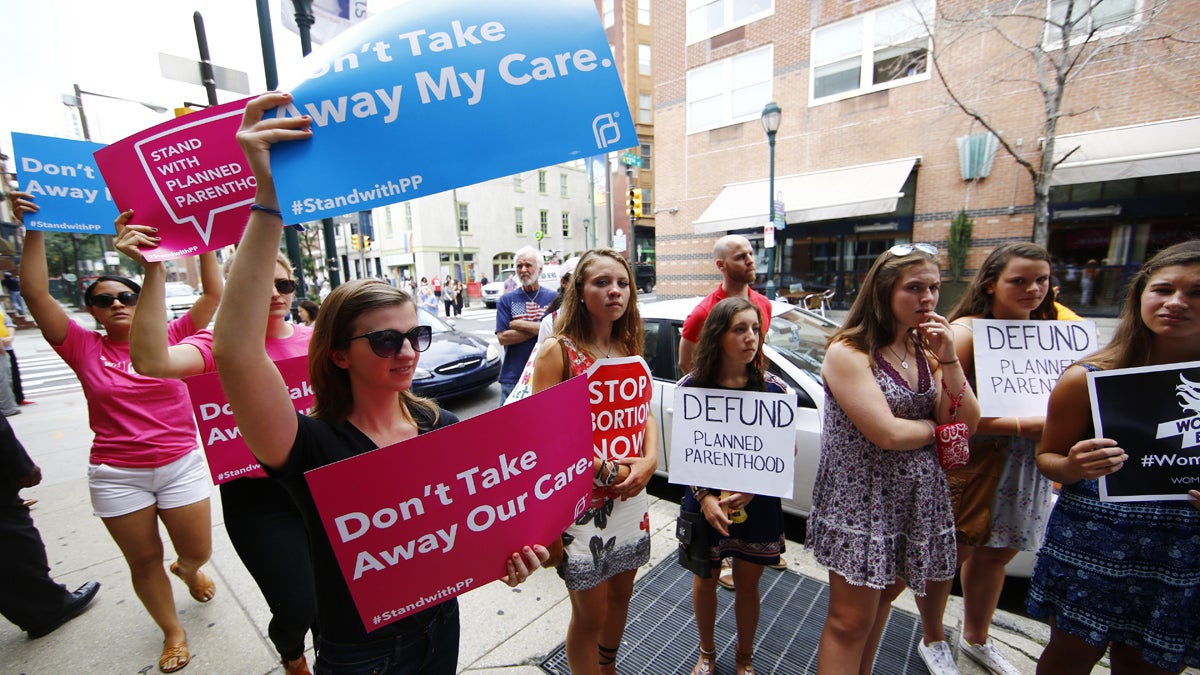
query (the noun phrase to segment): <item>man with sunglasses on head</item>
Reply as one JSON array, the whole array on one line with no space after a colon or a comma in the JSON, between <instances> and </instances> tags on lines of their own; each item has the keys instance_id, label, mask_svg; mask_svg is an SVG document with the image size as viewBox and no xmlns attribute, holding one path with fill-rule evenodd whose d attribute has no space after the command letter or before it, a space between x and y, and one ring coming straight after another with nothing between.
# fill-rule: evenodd
<instances>
[{"instance_id":1,"label":"man with sunglasses on head","mask_svg":"<svg viewBox=\"0 0 1200 675\"><path fill-rule=\"evenodd\" d=\"M516 272L520 282L519 287L501 297L497 302L496 325L497 337L505 352L499 380L501 388L500 402L501 406L516 385L536 343L542 318L546 308L556 296L555 291L540 287L539 282L542 266L541 258L537 250L531 247L523 247L515 254Z\"/></svg>"},{"instance_id":2,"label":"man with sunglasses on head","mask_svg":"<svg viewBox=\"0 0 1200 675\"><path fill-rule=\"evenodd\" d=\"M258 586L271 611L268 633L286 673L309 673L304 655L306 634L312 632L314 646L320 633L316 624L316 594L306 532L300 511L278 480L244 476L220 484L223 519L233 547ZM180 379L216 370L212 347L213 332L206 329L171 345L165 333L166 318L164 298L166 275L164 263L146 261L143 252L158 244L153 227L128 223L126 218L114 246L144 268L143 308L134 319L130 341L133 366L140 373L156 377ZM307 355L313 328L289 322L290 312L297 286L290 263L282 253L276 253L265 348L274 362ZM235 256L230 256L224 265L227 272Z\"/></svg>"}]
</instances>

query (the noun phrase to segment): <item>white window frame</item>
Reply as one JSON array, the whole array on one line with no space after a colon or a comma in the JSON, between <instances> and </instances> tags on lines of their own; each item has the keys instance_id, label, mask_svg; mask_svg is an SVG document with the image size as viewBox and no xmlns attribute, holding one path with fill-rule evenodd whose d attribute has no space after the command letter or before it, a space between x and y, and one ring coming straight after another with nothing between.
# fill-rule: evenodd
<instances>
[{"instance_id":1,"label":"white window frame","mask_svg":"<svg viewBox=\"0 0 1200 675\"><path fill-rule=\"evenodd\" d=\"M1102 39L1122 35L1140 28L1144 22L1144 0L1132 0L1133 7L1130 20L1126 22L1113 25L1100 31L1093 35L1088 35L1089 28L1082 28L1077 24L1076 35L1069 41L1069 46L1074 46L1084 43L1090 39ZM1050 22L1053 15L1053 6L1066 0L1046 0L1046 13L1047 21L1043 35L1043 48L1047 51L1054 51L1062 48L1061 40L1056 38L1052 39ZM1086 4L1090 10L1086 14L1090 17L1094 8L1088 0L1076 0L1076 4ZM1093 0L1097 6L1114 0ZM1082 30L1084 34L1078 34Z\"/></svg>"},{"instance_id":2,"label":"white window frame","mask_svg":"<svg viewBox=\"0 0 1200 675\"><path fill-rule=\"evenodd\" d=\"M652 48L651 44L645 43L638 43L638 74L645 76L652 76L653 72L652 65Z\"/></svg>"},{"instance_id":3,"label":"white window frame","mask_svg":"<svg viewBox=\"0 0 1200 675\"><path fill-rule=\"evenodd\" d=\"M564 174L560 174L559 178L560 178L559 184L560 190L560 198L569 198L569 179L568 175Z\"/></svg>"},{"instance_id":4,"label":"white window frame","mask_svg":"<svg viewBox=\"0 0 1200 675\"><path fill-rule=\"evenodd\" d=\"M603 20L603 24L605 28L609 28L615 26L615 0L602 0L601 5L601 12Z\"/></svg>"},{"instance_id":5,"label":"white window frame","mask_svg":"<svg viewBox=\"0 0 1200 675\"><path fill-rule=\"evenodd\" d=\"M762 47L744 52L689 70L687 74L687 102L688 110L687 133L694 133L760 119L762 107L773 98L774 71L773 43ZM763 51L769 51L770 68L766 76L753 80L741 80L737 82L737 90L766 83L768 92L758 109L736 117L732 113L732 105L734 78L733 73L735 61ZM722 91L724 98L725 116L715 123L706 125L693 125L691 106L701 100L692 98L698 92L693 83L694 78L714 72L724 80Z\"/></svg>"},{"instance_id":6,"label":"white window frame","mask_svg":"<svg viewBox=\"0 0 1200 675\"><path fill-rule=\"evenodd\" d=\"M549 232L548 224L549 224L549 209L539 209L539 229L545 237Z\"/></svg>"},{"instance_id":7,"label":"white window frame","mask_svg":"<svg viewBox=\"0 0 1200 675\"><path fill-rule=\"evenodd\" d=\"M514 218L515 234L522 237L525 233L524 226L524 207L515 207L514 212Z\"/></svg>"},{"instance_id":8,"label":"white window frame","mask_svg":"<svg viewBox=\"0 0 1200 675\"><path fill-rule=\"evenodd\" d=\"M571 237L570 219L570 215L568 211L563 211L561 214L562 235L565 239Z\"/></svg>"},{"instance_id":9,"label":"white window frame","mask_svg":"<svg viewBox=\"0 0 1200 675\"><path fill-rule=\"evenodd\" d=\"M458 232L461 234L470 234L469 204L465 202L459 201L457 205L458 209Z\"/></svg>"},{"instance_id":10,"label":"white window frame","mask_svg":"<svg viewBox=\"0 0 1200 675\"><path fill-rule=\"evenodd\" d=\"M538 193L544 195L548 194L547 191L547 174L546 170L538 170L537 178L538 184Z\"/></svg>"},{"instance_id":11,"label":"white window frame","mask_svg":"<svg viewBox=\"0 0 1200 675\"><path fill-rule=\"evenodd\" d=\"M767 8L738 19L733 18L735 3L743 2L747 0L687 0L685 18L687 25L687 44L692 44L723 33L738 27L743 26L773 15L775 8L775 0L767 0ZM694 12L698 12L711 5L719 5L723 15L722 22L714 29L703 30L697 27L692 19Z\"/></svg>"},{"instance_id":12,"label":"white window frame","mask_svg":"<svg viewBox=\"0 0 1200 675\"><path fill-rule=\"evenodd\" d=\"M637 123L642 124L653 124L653 98L651 93L639 93L638 100Z\"/></svg>"},{"instance_id":13,"label":"white window frame","mask_svg":"<svg viewBox=\"0 0 1200 675\"><path fill-rule=\"evenodd\" d=\"M517 192L524 192L523 178L523 174L513 174L514 186L514 190Z\"/></svg>"},{"instance_id":14,"label":"white window frame","mask_svg":"<svg viewBox=\"0 0 1200 675\"><path fill-rule=\"evenodd\" d=\"M637 13L638 23L642 25L651 25L652 15L651 0L637 0Z\"/></svg>"},{"instance_id":15,"label":"white window frame","mask_svg":"<svg viewBox=\"0 0 1200 675\"><path fill-rule=\"evenodd\" d=\"M905 1L860 14L845 20L819 27L812 31L810 42L809 91L809 104L814 106L855 97L870 93L930 80L931 75L933 42L930 36L927 49L927 64L924 72L879 83L868 82L866 78L874 76L874 55L877 50L875 43L876 19L880 14L904 5L914 6L927 21L932 21L936 15L935 0L903 0ZM818 61L814 55L819 37L822 32L829 33L853 22L861 22L860 43L857 53L860 59L859 76L859 87L818 98L816 96L817 70L821 67L852 58L855 53L846 53L828 61Z\"/></svg>"}]
</instances>

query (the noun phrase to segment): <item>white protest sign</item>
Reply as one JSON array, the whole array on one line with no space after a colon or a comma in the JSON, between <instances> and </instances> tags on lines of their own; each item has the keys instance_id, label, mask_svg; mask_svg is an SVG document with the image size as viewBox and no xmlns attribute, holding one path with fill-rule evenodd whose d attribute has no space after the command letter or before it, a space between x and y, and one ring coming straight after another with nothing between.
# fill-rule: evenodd
<instances>
[{"instance_id":1,"label":"white protest sign","mask_svg":"<svg viewBox=\"0 0 1200 675\"><path fill-rule=\"evenodd\" d=\"M680 387L675 392L669 465L671 483L697 486L786 498L793 498L793 472L795 452L795 399L793 394Z\"/></svg>"},{"instance_id":2,"label":"white protest sign","mask_svg":"<svg viewBox=\"0 0 1200 675\"><path fill-rule=\"evenodd\" d=\"M1060 374L1072 364L1098 349L1096 325L1094 321L1020 321L975 319L973 323L976 393L983 417L1020 417L1045 415L1049 396Z\"/></svg>"}]
</instances>

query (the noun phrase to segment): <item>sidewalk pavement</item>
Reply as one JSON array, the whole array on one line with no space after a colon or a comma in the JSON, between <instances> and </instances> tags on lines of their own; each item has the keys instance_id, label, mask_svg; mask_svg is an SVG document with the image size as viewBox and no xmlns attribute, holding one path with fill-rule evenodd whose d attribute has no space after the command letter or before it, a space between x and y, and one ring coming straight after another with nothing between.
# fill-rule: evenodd
<instances>
[{"instance_id":1,"label":"sidewalk pavement","mask_svg":"<svg viewBox=\"0 0 1200 675\"><path fill-rule=\"evenodd\" d=\"M92 516L85 471L92 435L88 427L86 402L81 392L48 395L10 419L18 437L43 471L43 484L22 493L38 500L31 513L45 540L53 577L71 590L92 579L104 585L88 611L45 638L30 640L12 624L0 620L0 672L36 675L72 672L154 673L161 648L160 634L132 590L125 561L100 520ZM564 640L571 609L563 584L552 571L542 571L514 590L497 581L461 597L462 629L459 672L483 675L534 675L542 672L536 665ZM265 601L233 550L223 526L218 491L213 492L213 557L204 570L217 582L217 596L207 604L194 603L182 582L172 579L177 607L188 635L193 660L184 673L282 673L266 633L270 615ZM1024 673L1032 673L1049 631L1044 624L1000 611L991 636ZM674 525L678 505L651 497L652 566L675 552ZM826 581L828 575L797 542L789 541L786 557L792 570ZM962 599L952 597L944 619L948 627L961 630ZM34 331L20 331L18 349L34 352L41 337ZM968 675L984 673L964 656L958 657L961 670ZM905 591L895 606L916 613L911 594ZM164 562L175 559L164 529ZM731 602L731 595L722 592L721 603ZM681 672L688 672L691 664L680 664Z\"/></svg>"}]
</instances>

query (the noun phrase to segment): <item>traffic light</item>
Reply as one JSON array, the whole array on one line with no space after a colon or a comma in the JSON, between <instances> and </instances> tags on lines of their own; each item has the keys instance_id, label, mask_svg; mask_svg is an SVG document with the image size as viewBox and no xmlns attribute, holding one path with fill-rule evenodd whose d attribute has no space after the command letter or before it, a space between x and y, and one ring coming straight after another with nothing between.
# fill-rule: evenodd
<instances>
[{"instance_id":1,"label":"traffic light","mask_svg":"<svg viewBox=\"0 0 1200 675\"><path fill-rule=\"evenodd\" d=\"M362 246L363 250L371 250L371 236L367 235L362 235Z\"/></svg>"},{"instance_id":2,"label":"traffic light","mask_svg":"<svg viewBox=\"0 0 1200 675\"><path fill-rule=\"evenodd\" d=\"M356 251L361 250L361 242L359 234L352 234L351 241L352 249Z\"/></svg>"},{"instance_id":3,"label":"traffic light","mask_svg":"<svg viewBox=\"0 0 1200 675\"><path fill-rule=\"evenodd\" d=\"M639 218L643 216L642 205L642 190L639 188L630 188L629 199L626 214L632 217Z\"/></svg>"}]
</instances>

